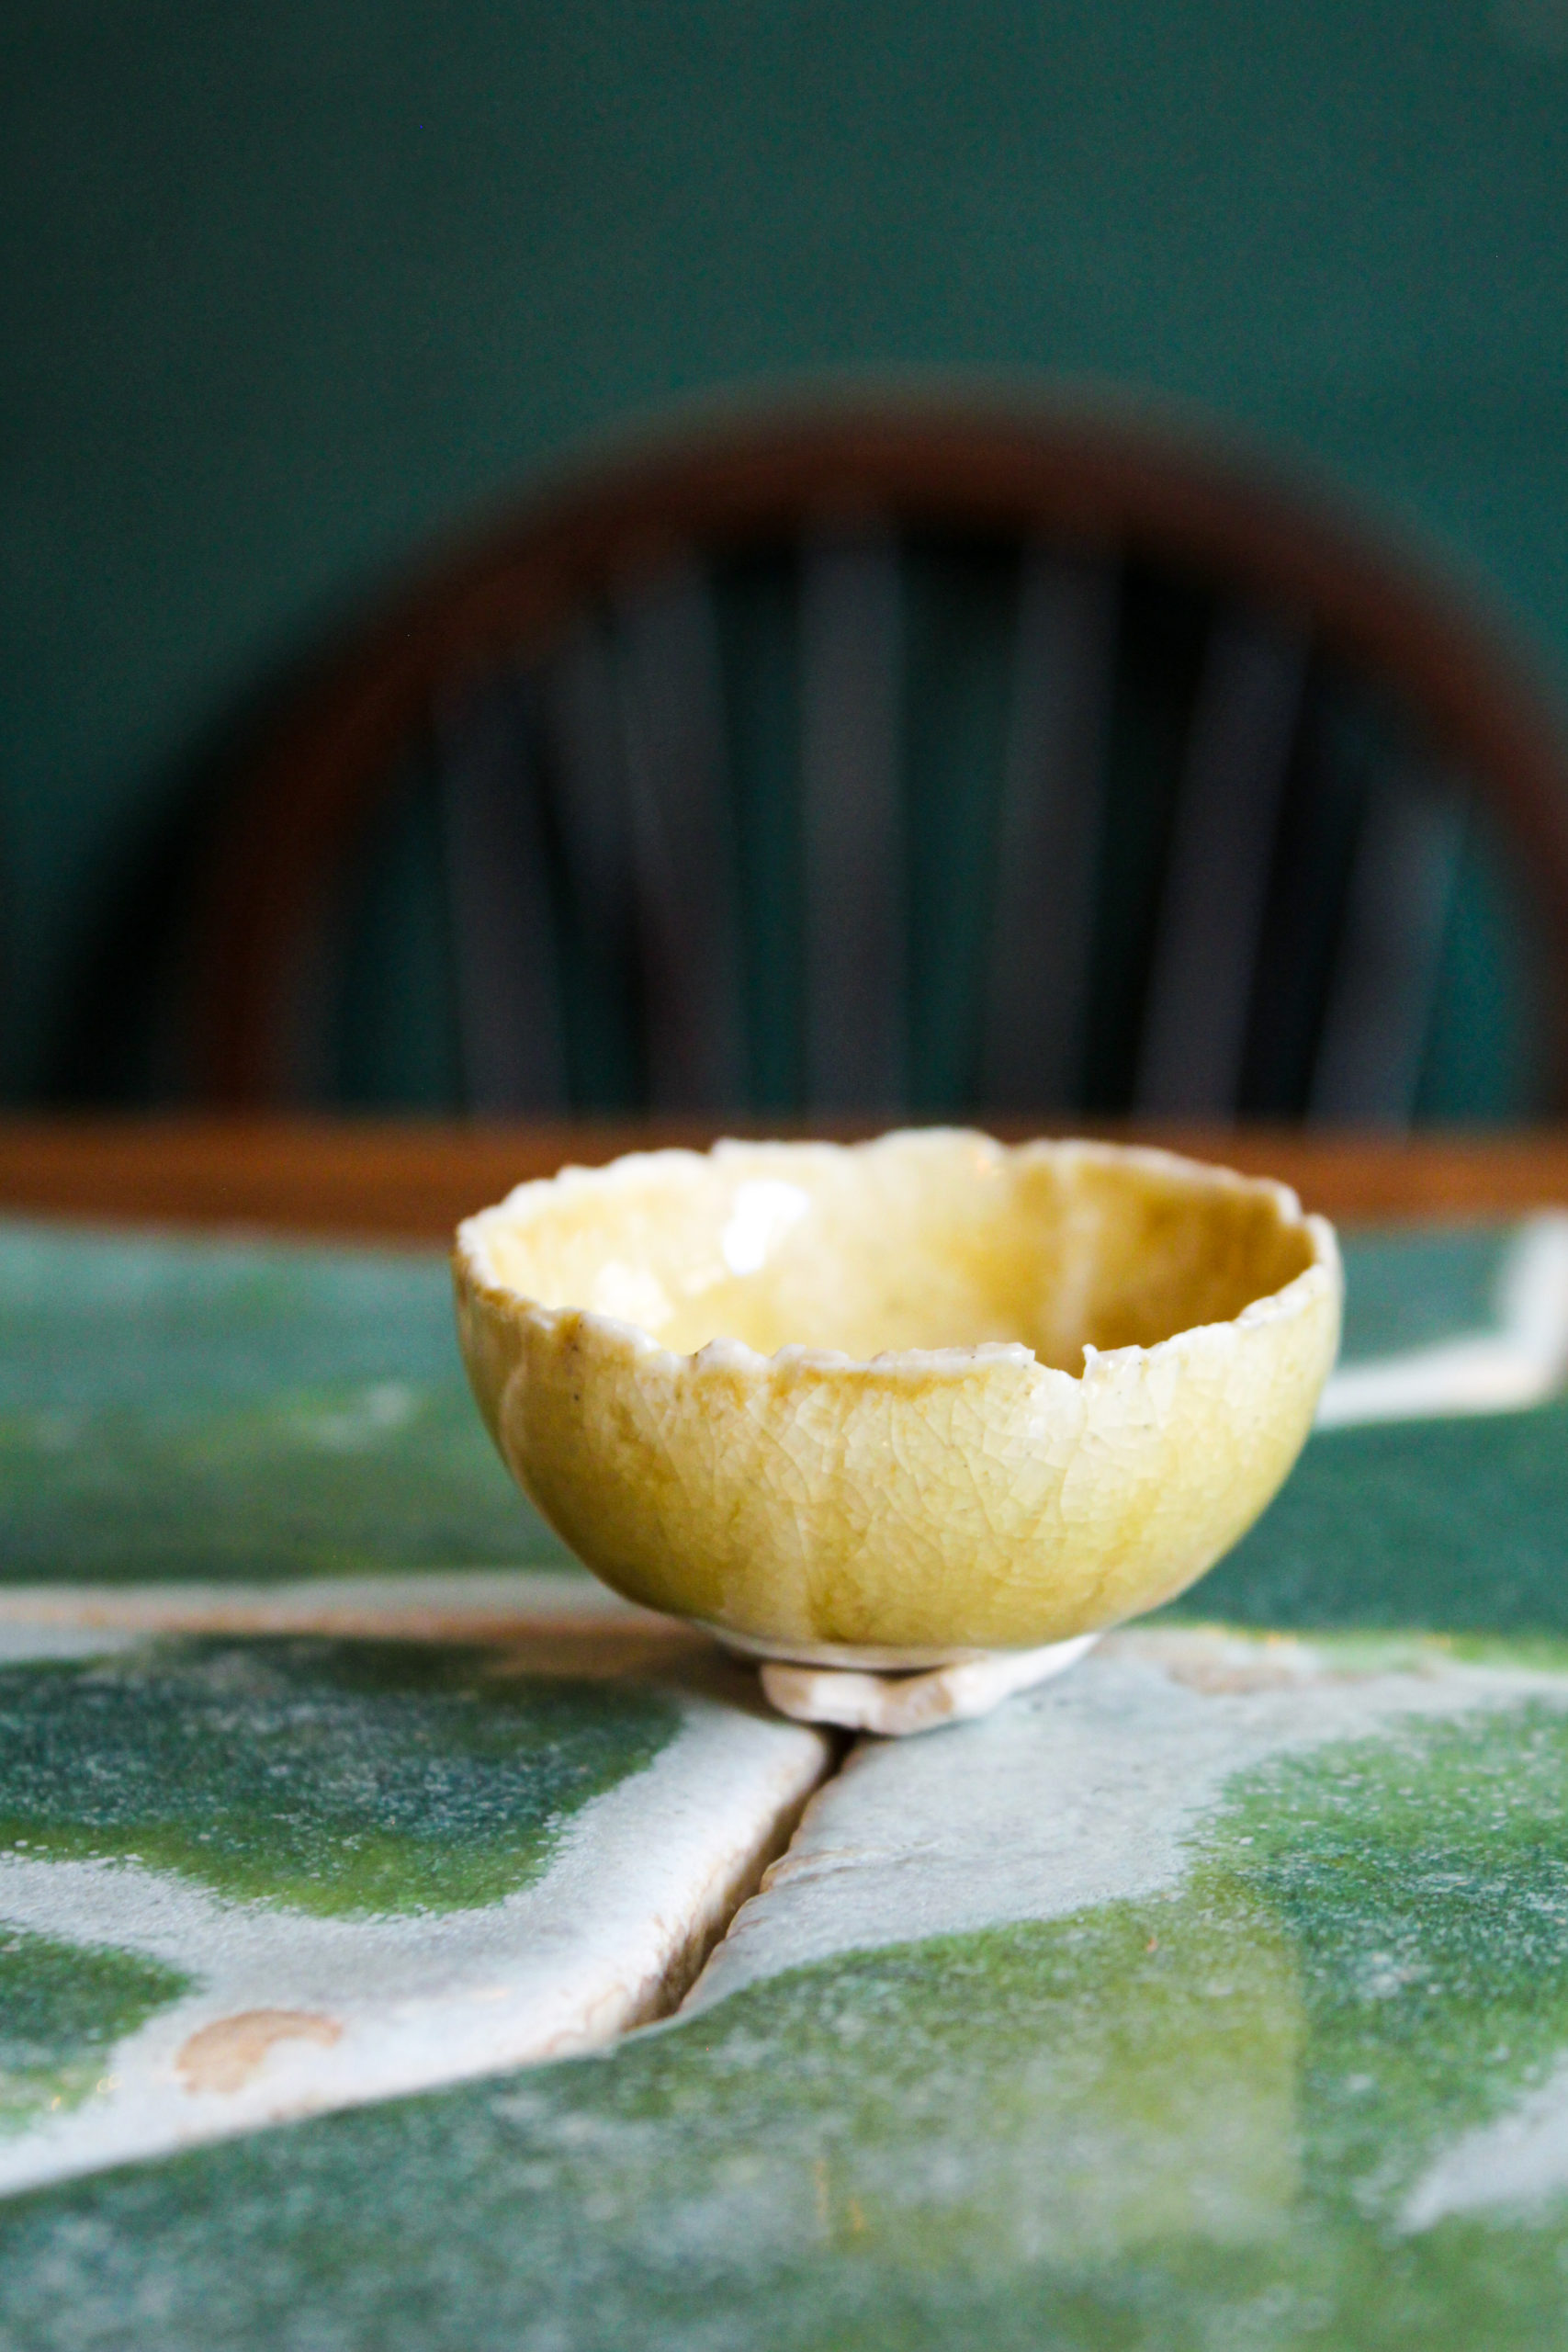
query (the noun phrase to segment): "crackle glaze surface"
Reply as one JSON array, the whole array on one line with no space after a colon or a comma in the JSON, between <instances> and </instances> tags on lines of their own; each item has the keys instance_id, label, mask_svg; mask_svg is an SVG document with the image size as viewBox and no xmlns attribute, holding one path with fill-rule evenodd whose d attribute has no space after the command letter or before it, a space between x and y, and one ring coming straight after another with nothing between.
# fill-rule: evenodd
<instances>
[{"instance_id":1,"label":"crackle glaze surface","mask_svg":"<svg viewBox=\"0 0 1568 2352\"><path fill-rule=\"evenodd\" d=\"M1337 1343L1341 1277L1332 1233L1280 1188L1155 1153L1077 1143L1003 1148L972 1133L931 1130L859 1147L722 1145L714 1154L657 1153L526 1187L461 1229L456 1264L463 1350L481 1408L517 1480L586 1562L631 1599L806 1656L849 1645L911 1660L976 1647L1032 1647L1120 1621L1177 1593L1228 1549L1275 1493L1303 1443Z\"/></svg>"}]
</instances>

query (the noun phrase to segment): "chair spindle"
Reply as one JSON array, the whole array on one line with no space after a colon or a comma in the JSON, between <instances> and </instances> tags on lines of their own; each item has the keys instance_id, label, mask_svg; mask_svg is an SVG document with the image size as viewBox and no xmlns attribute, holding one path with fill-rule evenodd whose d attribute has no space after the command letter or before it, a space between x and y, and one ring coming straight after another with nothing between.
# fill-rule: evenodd
<instances>
[{"instance_id":1,"label":"chair spindle","mask_svg":"<svg viewBox=\"0 0 1568 2352\"><path fill-rule=\"evenodd\" d=\"M903 1103L907 1090L907 899L900 774L900 581L896 547L889 538L869 537L815 539L804 551L801 601L801 788L806 882L806 1072L808 1107L814 1111L890 1109Z\"/></svg>"},{"instance_id":2,"label":"chair spindle","mask_svg":"<svg viewBox=\"0 0 1568 2352\"><path fill-rule=\"evenodd\" d=\"M620 605L621 682L649 1102L656 1111L723 1110L745 1100L746 1082L738 871L727 773L716 637L709 589L698 568L682 564L625 596Z\"/></svg>"},{"instance_id":3,"label":"chair spindle","mask_svg":"<svg viewBox=\"0 0 1568 2352\"><path fill-rule=\"evenodd\" d=\"M1351 868L1347 907L1314 1063L1308 1106L1309 1117L1325 1124L1405 1126L1414 1117L1438 981L1444 940L1462 848L1465 820L1464 797L1453 779L1408 771L1376 792L1366 816Z\"/></svg>"},{"instance_id":4,"label":"chair spindle","mask_svg":"<svg viewBox=\"0 0 1568 2352\"><path fill-rule=\"evenodd\" d=\"M1222 619L1213 632L1205 661L1155 933L1133 1107L1146 1114L1228 1118L1235 1113L1247 1044L1247 1025L1283 789L1301 711L1307 650L1305 632L1292 625L1245 610Z\"/></svg>"},{"instance_id":5,"label":"chair spindle","mask_svg":"<svg viewBox=\"0 0 1568 2352\"><path fill-rule=\"evenodd\" d=\"M1066 1110L1078 1099L1085 1041L1096 869L1104 805L1105 759L1113 690L1117 618L1116 578L1112 565L1034 549L1022 560L1014 652L1012 698L998 842L980 1095L987 1107L1020 1111Z\"/></svg>"},{"instance_id":6,"label":"chair spindle","mask_svg":"<svg viewBox=\"0 0 1568 2352\"><path fill-rule=\"evenodd\" d=\"M548 892L545 831L536 765L529 752L525 693L521 681L498 680L470 690L439 709L434 718L435 764L452 930L462 1081L468 1109L488 1116L558 1110L565 1101L558 964Z\"/></svg>"}]
</instances>

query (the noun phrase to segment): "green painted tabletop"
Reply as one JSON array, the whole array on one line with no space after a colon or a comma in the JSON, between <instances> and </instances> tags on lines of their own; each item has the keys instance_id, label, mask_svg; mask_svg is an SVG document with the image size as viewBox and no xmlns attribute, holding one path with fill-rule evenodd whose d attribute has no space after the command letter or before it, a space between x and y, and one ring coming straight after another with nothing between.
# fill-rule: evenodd
<instances>
[{"instance_id":1,"label":"green painted tabletop","mask_svg":"<svg viewBox=\"0 0 1568 2352\"><path fill-rule=\"evenodd\" d=\"M1324 1427L1255 1532L1179 1606L981 1723L851 1750L674 2016L526 2066L457 2030L485 1984L529 1967L724 1797L741 1770L781 1770L750 1685L655 1651L606 1666L470 1644L138 1630L138 1589L524 1571L558 1611L564 1555L512 1492L464 1396L441 1261L265 1245L96 1238L17 1224L0 1235L0 1555L17 1608L0 1627L0 2347L645 2346L1461 2347L1568 2343L1568 1409L1553 1389L1511 1410L1392 1412ZM1406 1370L1514 1344L1525 1229L1480 1226L1350 1236L1347 1366ZM423 2001L424 2073L344 2075L347 2059ZM118 1591L113 1627L70 1616L72 1592ZM799 1796L824 1767L793 1757ZM29 1633L39 1587L60 1604Z\"/></svg>"},{"instance_id":2,"label":"green painted tabletop","mask_svg":"<svg viewBox=\"0 0 1568 2352\"><path fill-rule=\"evenodd\" d=\"M9 1582L277 1578L392 1568L566 1565L570 1555L517 1494L474 1412L457 1352L448 1269L439 1253L383 1254L237 1242L108 1238L17 1223L0 1228L0 1577Z\"/></svg>"}]
</instances>

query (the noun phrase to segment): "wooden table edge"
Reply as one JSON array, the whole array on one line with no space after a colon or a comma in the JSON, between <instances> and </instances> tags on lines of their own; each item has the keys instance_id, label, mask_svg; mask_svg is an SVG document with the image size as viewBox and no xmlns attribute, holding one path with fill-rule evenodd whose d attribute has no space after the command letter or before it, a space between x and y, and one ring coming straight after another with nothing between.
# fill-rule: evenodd
<instances>
[{"instance_id":1,"label":"wooden table edge","mask_svg":"<svg viewBox=\"0 0 1568 2352\"><path fill-rule=\"evenodd\" d=\"M567 1163L600 1164L624 1151L673 1145L702 1148L719 1132L803 1133L807 1130L713 1122L486 1125L386 1120L15 1116L0 1119L0 1208L12 1215L255 1230L381 1242L440 1243L459 1219L524 1180L550 1174ZM1292 1183L1308 1206L1342 1219L1461 1219L1568 1204L1568 1127L1523 1131L1429 1132L1396 1136L1257 1126L1135 1125L1100 1122L1066 1128L1007 1122L992 1130L1010 1138L1034 1133L1087 1133L1156 1143ZM830 1130L846 1136L877 1131L870 1122Z\"/></svg>"}]
</instances>

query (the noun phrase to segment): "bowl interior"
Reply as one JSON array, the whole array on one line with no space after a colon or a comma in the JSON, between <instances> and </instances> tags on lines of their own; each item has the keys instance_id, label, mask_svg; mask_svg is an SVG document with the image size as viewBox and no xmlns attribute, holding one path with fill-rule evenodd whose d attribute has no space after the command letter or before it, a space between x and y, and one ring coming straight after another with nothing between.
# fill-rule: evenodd
<instances>
[{"instance_id":1,"label":"bowl interior","mask_svg":"<svg viewBox=\"0 0 1568 2352\"><path fill-rule=\"evenodd\" d=\"M886 1137L869 1147L722 1145L714 1154L659 1153L522 1190L478 1222L489 1279L549 1306L586 1308L635 1324L672 1351L689 1353L718 1336L739 1340L764 1355L794 1343L864 1359L886 1351L1021 1342L1047 1365L1079 1373L1086 1341L1101 1350L1156 1342L1195 1325L1226 1320L1301 1274L1312 1261L1312 1238L1280 1189L1159 1155L1081 1144L1032 1144L1010 1149L976 1135L944 1131Z\"/></svg>"}]
</instances>

